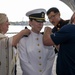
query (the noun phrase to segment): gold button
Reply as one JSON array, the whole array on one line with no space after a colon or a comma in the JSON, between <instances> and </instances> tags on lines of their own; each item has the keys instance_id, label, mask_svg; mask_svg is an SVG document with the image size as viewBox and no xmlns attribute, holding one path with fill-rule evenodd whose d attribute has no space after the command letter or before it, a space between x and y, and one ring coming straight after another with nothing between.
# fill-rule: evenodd
<instances>
[{"instance_id":1,"label":"gold button","mask_svg":"<svg viewBox=\"0 0 75 75\"><path fill-rule=\"evenodd\" d=\"M57 25L60 26L60 24Z\"/></svg>"},{"instance_id":2,"label":"gold button","mask_svg":"<svg viewBox=\"0 0 75 75\"><path fill-rule=\"evenodd\" d=\"M43 64L40 63L39 65L41 66Z\"/></svg>"},{"instance_id":3,"label":"gold button","mask_svg":"<svg viewBox=\"0 0 75 75\"><path fill-rule=\"evenodd\" d=\"M61 28L56 28L59 30Z\"/></svg>"},{"instance_id":4,"label":"gold button","mask_svg":"<svg viewBox=\"0 0 75 75\"><path fill-rule=\"evenodd\" d=\"M39 44L38 45L39 47Z\"/></svg>"},{"instance_id":5,"label":"gold button","mask_svg":"<svg viewBox=\"0 0 75 75\"><path fill-rule=\"evenodd\" d=\"M42 72L42 70L39 70L39 72Z\"/></svg>"},{"instance_id":6,"label":"gold button","mask_svg":"<svg viewBox=\"0 0 75 75\"><path fill-rule=\"evenodd\" d=\"M38 52L40 53L42 51L39 50Z\"/></svg>"},{"instance_id":7,"label":"gold button","mask_svg":"<svg viewBox=\"0 0 75 75\"><path fill-rule=\"evenodd\" d=\"M1 66L1 61L0 64Z\"/></svg>"},{"instance_id":8,"label":"gold button","mask_svg":"<svg viewBox=\"0 0 75 75\"><path fill-rule=\"evenodd\" d=\"M41 59L41 57L38 58Z\"/></svg>"},{"instance_id":9,"label":"gold button","mask_svg":"<svg viewBox=\"0 0 75 75\"><path fill-rule=\"evenodd\" d=\"M38 38L35 39L38 40Z\"/></svg>"}]
</instances>

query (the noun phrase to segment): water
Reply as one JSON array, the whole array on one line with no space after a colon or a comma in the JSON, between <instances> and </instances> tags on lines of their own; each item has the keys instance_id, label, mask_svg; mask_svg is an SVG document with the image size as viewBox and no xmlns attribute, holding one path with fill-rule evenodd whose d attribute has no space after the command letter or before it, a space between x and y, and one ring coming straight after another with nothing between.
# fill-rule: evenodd
<instances>
[{"instance_id":1,"label":"water","mask_svg":"<svg viewBox=\"0 0 75 75\"><path fill-rule=\"evenodd\" d=\"M19 32L26 27L29 27L27 28L31 29L31 27L27 25L28 26L18 25L11 25L10 24L9 29L6 35L10 37L14 35ZM48 26L52 28L54 27L51 25L44 25L41 31L42 33L44 31L44 27Z\"/></svg>"}]
</instances>

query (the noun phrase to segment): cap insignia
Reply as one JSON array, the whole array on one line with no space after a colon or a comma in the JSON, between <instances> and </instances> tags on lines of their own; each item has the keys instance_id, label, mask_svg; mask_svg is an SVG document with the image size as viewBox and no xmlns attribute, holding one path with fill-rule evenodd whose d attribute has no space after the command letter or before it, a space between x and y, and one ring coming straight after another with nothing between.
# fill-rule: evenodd
<instances>
[{"instance_id":1,"label":"cap insignia","mask_svg":"<svg viewBox=\"0 0 75 75\"><path fill-rule=\"evenodd\" d=\"M44 17L45 14L43 12L41 16Z\"/></svg>"}]
</instances>

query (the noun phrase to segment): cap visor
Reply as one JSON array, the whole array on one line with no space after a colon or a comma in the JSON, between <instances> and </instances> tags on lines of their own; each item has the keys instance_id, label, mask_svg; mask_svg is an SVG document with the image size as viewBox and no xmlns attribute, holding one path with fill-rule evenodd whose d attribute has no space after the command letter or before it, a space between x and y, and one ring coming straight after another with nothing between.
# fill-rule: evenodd
<instances>
[{"instance_id":1,"label":"cap visor","mask_svg":"<svg viewBox=\"0 0 75 75\"><path fill-rule=\"evenodd\" d=\"M44 20L38 20L38 19L35 21L42 23L43 22L47 22Z\"/></svg>"}]
</instances>

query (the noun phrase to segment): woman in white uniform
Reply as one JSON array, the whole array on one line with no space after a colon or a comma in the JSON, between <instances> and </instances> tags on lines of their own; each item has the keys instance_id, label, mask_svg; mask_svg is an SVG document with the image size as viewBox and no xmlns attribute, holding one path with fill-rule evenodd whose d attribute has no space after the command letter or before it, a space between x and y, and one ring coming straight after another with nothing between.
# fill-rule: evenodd
<instances>
[{"instance_id":1,"label":"woman in white uniform","mask_svg":"<svg viewBox=\"0 0 75 75\"><path fill-rule=\"evenodd\" d=\"M43 36L40 32L43 26L43 22L45 22L45 16L46 10L44 9L36 9L31 11L30 11L26 13L26 16L30 17L29 18L29 24L31 27L31 33L28 37L24 37L19 41L18 48L19 52L20 64L23 72L22 75L52 75L52 69L54 61L55 55L54 49L53 46L44 46L43 43Z\"/></svg>"}]
</instances>

